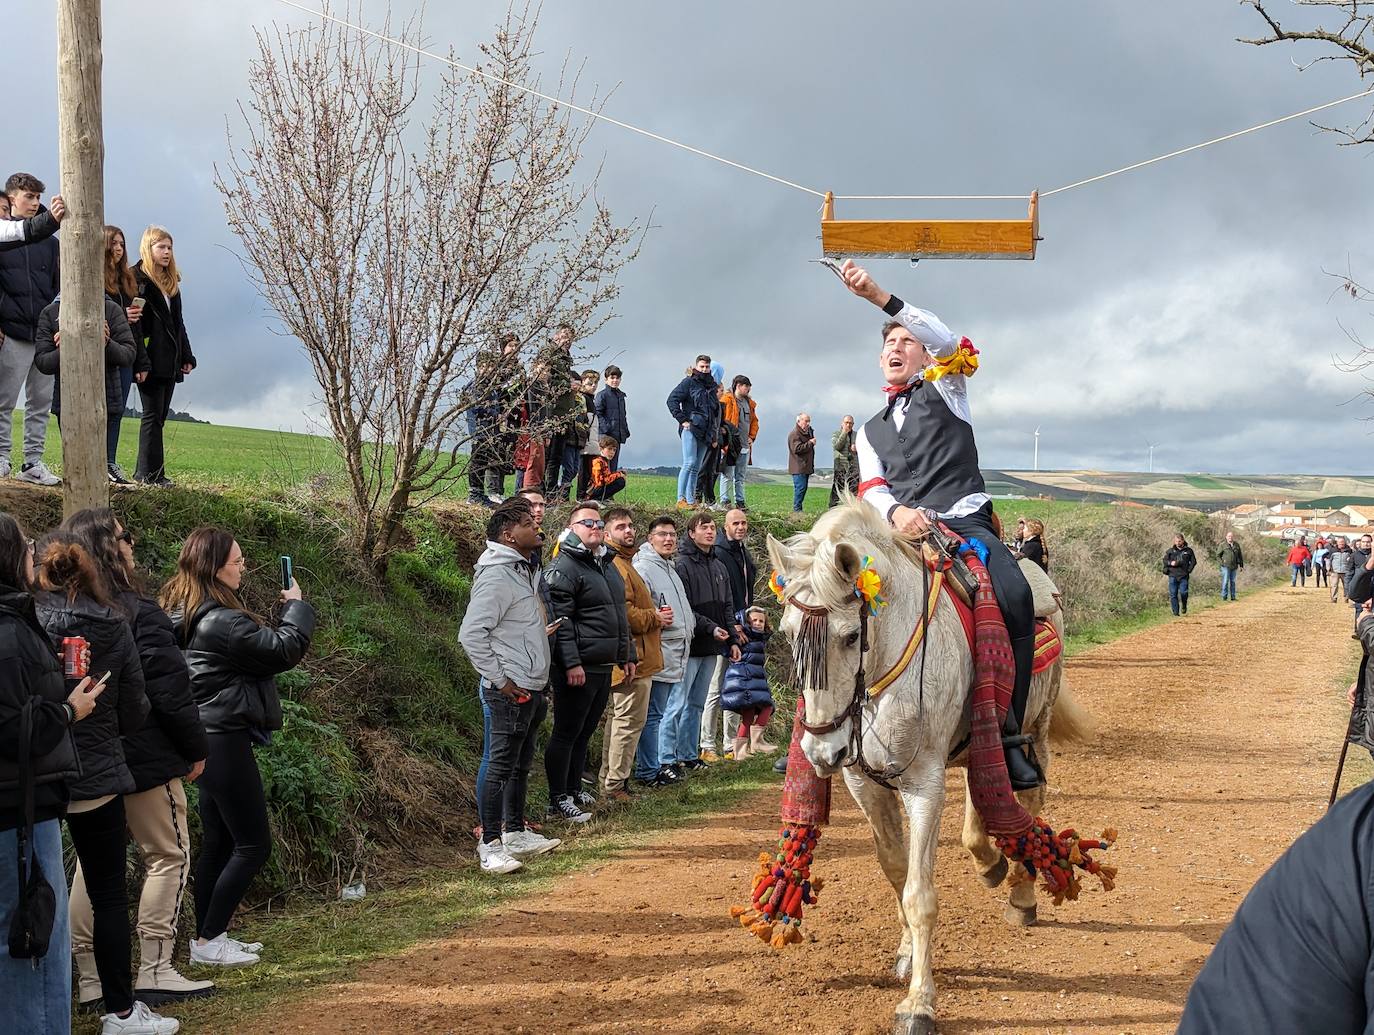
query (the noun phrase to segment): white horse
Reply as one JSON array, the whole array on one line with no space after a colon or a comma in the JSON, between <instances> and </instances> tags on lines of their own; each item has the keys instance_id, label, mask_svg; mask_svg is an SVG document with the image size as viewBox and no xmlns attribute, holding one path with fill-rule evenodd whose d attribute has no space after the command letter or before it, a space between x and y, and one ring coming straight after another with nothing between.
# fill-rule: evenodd
<instances>
[{"instance_id":1,"label":"white horse","mask_svg":"<svg viewBox=\"0 0 1374 1035\"><path fill-rule=\"evenodd\" d=\"M947 766L966 767L966 750L952 760L949 753L969 736L974 662L955 605L942 592L931 613L923 642L903 671L876 699L866 700L859 711L863 765L898 789L888 789L855 764L851 705L861 653L861 605L853 590L865 555L871 555L887 605L867 621L867 651L862 660L868 686L895 668L923 614L923 563L916 548L896 535L872 508L852 500L820 517L813 529L781 543L770 537L767 544L774 569L784 578L787 597L827 624L822 678L805 678L802 686L809 727L834 727L827 733L804 733L801 749L821 776L842 772L848 789L871 825L880 864L897 895L902 934L896 962L897 977L910 980L909 992L897 1009L896 1035L926 1035L936 1032L931 949L937 906L934 869ZM1061 683L1062 661L1057 661L1032 680L1023 732L1032 735L1041 770L1049 768L1048 737L1052 711L1056 721L1056 742L1086 739L1089 721ZM1009 863L990 839L969 796L967 786L962 840L986 886L996 887L1007 877ZM1004 915L1017 926L1036 922L1035 885L1025 882L1013 885ZM787 606L781 626L803 652L798 637L805 619L801 607ZM1041 813L1044 787L1016 795L1031 816ZM901 806L905 806L910 825L908 844L903 845Z\"/></svg>"}]
</instances>

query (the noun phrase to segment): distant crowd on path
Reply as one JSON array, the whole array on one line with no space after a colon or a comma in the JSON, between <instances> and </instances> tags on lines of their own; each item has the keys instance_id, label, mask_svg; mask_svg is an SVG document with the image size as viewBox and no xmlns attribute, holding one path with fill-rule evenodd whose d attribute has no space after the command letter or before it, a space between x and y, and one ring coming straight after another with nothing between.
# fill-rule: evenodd
<instances>
[{"instance_id":1,"label":"distant crowd on path","mask_svg":"<svg viewBox=\"0 0 1374 1035\"><path fill-rule=\"evenodd\" d=\"M70 1035L74 961L78 1005L101 1013L101 1035L174 1035L180 1024L152 1008L214 993L212 981L182 976L176 964L178 931L189 882L196 924L188 956L195 967L241 967L259 963L265 946L229 935L234 912L271 853L272 839L263 783L253 752L284 725L276 676L295 667L310 647L316 616L294 581L281 592L279 618L271 624L246 608L240 595L247 562L231 531L206 526L193 531L181 547L176 572L156 598L146 589L135 560L135 535L108 509L77 511L36 544L10 515L0 513L0 922L9 950L0 957L0 1032ZM138 846L140 889L135 918L129 916L129 839ZM185 784L198 784L199 848L193 852ZM69 894L64 866L63 823L77 860Z\"/></svg>"},{"instance_id":2,"label":"distant crowd on path","mask_svg":"<svg viewBox=\"0 0 1374 1035\"><path fill-rule=\"evenodd\" d=\"M162 487L173 485L166 472L163 436L175 387L197 366L183 318L180 276L169 231L152 225L141 235L138 260L130 268L124 232L116 226L104 227L104 336L107 474L111 483L124 486L136 483ZM25 413L21 463L15 479L39 485L61 484L44 459L49 413L61 420L60 248L56 233L67 211L61 196L54 196L48 208L41 203L45 185L30 173L15 173L7 179L0 201L0 377L0 478L12 477L12 415L23 389ZM136 465L132 481L118 464L117 449L129 392L137 382L142 412Z\"/></svg>"},{"instance_id":3,"label":"distant crowd on path","mask_svg":"<svg viewBox=\"0 0 1374 1035\"><path fill-rule=\"evenodd\" d=\"M497 505L487 523L487 547L479 560L458 639L477 671L484 718L484 751L478 777L478 859L485 872L510 873L562 844L527 816L527 790L539 728L552 710L552 727L543 757L550 798L542 823L583 824L597 811L630 800L633 786L648 789L675 785L713 764L777 750L763 738L774 709L762 658L770 632L764 611L753 603L759 570L746 545L749 516L737 507L724 515L723 540L714 514L694 512L681 529L674 515L659 516L638 530L630 510L587 500L576 503L547 560L541 526L548 498L534 485ZM603 731L600 771L590 768L588 746L598 728Z\"/></svg>"}]
</instances>

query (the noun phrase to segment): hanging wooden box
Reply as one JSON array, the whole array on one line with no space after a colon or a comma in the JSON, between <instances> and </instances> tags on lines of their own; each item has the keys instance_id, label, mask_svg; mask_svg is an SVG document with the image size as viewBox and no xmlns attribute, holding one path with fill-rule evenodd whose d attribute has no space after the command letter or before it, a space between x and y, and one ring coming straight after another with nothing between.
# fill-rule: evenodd
<instances>
[{"instance_id":1,"label":"hanging wooden box","mask_svg":"<svg viewBox=\"0 0 1374 1035\"><path fill-rule=\"evenodd\" d=\"M840 220L834 218L833 194L827 193L822 214L821 229L823 254L829 257L842 258L862 256L919 259L1034 259L1038 239L1038 191L1030 196L1028 218L1023 220Z\"/></svg>"}]
</instances>

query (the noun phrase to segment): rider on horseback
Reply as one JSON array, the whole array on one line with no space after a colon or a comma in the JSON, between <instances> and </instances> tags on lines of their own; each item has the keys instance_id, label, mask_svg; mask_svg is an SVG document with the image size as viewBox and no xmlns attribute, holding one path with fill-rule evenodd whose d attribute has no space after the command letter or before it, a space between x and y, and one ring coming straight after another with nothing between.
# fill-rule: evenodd
<instances>
[{"instance_id":1,"label":"rider on horseback","mask_svg":"<svg viewBox=\"0 0 1374 1035\"><path fill-rule=\"evenodd\" d=\"M865 270L846 260L840 273L850 291L880 307L890 318L884 326L880 364L885 380L886 406L863 426L856 440L860 473L859 497L877 509L898 532L919 537L938 520L963 538L978 537L988 549L986 565L1010 639L1016 668L1012 702L1002 731L1008 774L1015 790L1031 789L1044 781L1021 730L1031 681L1034 649L1034 609L1030 585L994 528L991 501L980 472L963 369L976 364L976 350L958 338L933 314L912 306L879 287ZM972 362L964 366L953 360L961 350Z\"/></svg>"}]
</instances>

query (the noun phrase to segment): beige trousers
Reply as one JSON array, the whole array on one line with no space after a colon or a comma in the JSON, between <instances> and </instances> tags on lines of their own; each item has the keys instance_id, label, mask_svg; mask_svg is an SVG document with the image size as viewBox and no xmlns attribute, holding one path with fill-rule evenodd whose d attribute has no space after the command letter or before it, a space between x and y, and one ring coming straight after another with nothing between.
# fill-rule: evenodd
<instances>
[{"instance_id":1,"label":"beige trousers","mask_svg":"<svg viewBox=\"0 0 1374 1035\"><path fill-rule=\"evenodd\" d=\"M603 758L599 781L607 791L626 786L632 772L635 754L647 716L652 680L651 675L623 682L612 690L603 730Z\"/></svg>"},{"instance_id":2,"label":"beige trousers","mask_svg":"<svg viewBox=\"0 0 1374 1035\"><path fill-rule=\"evenodd\" d=\"M174 941L180 909L190 870L190 842L187 825L185 792L181 778L166 784L124 797L127 827L142 853L146 872L138 909L137 930L140 938ZM93 916L81 869L78 862L70 895L69 911L73 952L93 951Z\"/></svg>"}]
</instances>

